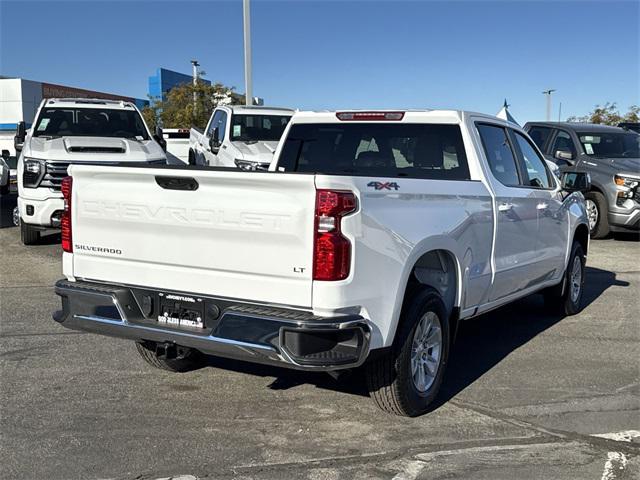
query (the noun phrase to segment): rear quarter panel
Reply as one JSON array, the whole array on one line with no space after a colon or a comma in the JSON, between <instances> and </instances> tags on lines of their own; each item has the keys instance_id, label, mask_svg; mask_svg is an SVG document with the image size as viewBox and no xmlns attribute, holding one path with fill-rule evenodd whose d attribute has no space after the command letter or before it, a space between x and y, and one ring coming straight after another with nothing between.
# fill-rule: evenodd
<instances>
[{"instance_id":1,"label":"rear quarter panel","mask_svg":"<svg viewBox=\"0 0 640 480\"><path fill-rule=\"evenodd\" d=\"M417 260L424 254L432 250L441 249L450 252L456 260L458 285L455 304L463 308L479 304L486 294L491 281L491 255L493 228L493 213L491 197L481 181L449 181L395 178L347 177L318 175L315 187L353 191L357 194L359 206L357 211L342 220L343 234L350 239L353 246L351 277L341 282L313 282L313 309L320 314L335 311L346 305L351 305L373 324L372 349L391 345L402 305L406 284ZM378 191L367 185L373 181L395 181L399 187L398 191L390 190Z\"/></svg>"}]
</instances>

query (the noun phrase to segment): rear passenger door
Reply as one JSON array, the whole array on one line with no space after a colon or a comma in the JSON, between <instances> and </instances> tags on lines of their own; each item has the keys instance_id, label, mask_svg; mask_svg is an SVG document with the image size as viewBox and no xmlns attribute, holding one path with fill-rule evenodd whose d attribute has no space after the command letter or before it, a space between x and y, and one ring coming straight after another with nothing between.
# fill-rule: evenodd
<instances>
[{"instance_id":1,"label":"rear passenger door","mask_svg":"<svg viewBox=\"0 0 640 480\"><path fill-rule=\"evenodd\" d=\"M537 205L539 201L534 190L525 186L523 182L524 177L511 137L506 128L498 124L484 123L476 124L482 142L489 169L487 176L495 195L494 206L496 227L493 260L494 264L494 280L489 297L489 302L496 301L526 288L535 283L536 257L536 240L538 232L537 217Z\"/></svg>"}]
</instances>

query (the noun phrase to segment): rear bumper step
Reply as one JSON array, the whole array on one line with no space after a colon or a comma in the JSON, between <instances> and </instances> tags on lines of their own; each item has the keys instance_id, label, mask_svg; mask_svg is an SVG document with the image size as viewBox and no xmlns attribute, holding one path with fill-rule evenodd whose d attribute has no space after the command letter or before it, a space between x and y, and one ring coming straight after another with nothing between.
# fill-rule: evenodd
<instances>
[{"instance_id":1,"label":"rear bumper step","mask_svg":"<svg viewBox=\"0 0 640 480\"><path fill-rule=\"evenodd\" d=\"M169 343L196 349L206 354L304 370L334 370L357 367L365 361L369 352L370 328L362 317L355 315L328 318L315 316L310 312L249 304L185 293L163 292L126 286L108 285L90 282L61 280L56 283L55 290L62 300L62 310L53 313L53 319L68 328L138 341ZM174 327L157 322L158 315L162 316L168 297L191 298L202 312L204 328Z\"/></svg>"}]
</instances>

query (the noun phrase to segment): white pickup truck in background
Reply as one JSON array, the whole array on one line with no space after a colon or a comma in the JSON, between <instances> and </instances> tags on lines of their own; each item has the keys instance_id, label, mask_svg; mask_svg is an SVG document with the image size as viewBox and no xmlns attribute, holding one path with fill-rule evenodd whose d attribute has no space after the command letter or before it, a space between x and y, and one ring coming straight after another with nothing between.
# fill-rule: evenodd
<instances>
[{"instance_id":1,"label":"white pickup truck in background","mask_svg":"<svg viewBox=\"0 0 640 480\"><path fill-rule=\"evenodd\" d=\"M290 121L268 172L181 166L156 167L72 165L63 184L66 206L63 218L63 273L66 278L55 285L63 307L53 318L69 328L135 340L139 353L150 365L179 372L202 364L202 353L306 370L331 371L363 366L371 395L379 407L394 414L414 416L426 412L439 391L459 320L469 319L533 293L543 291L548 304L568 316L581 310L589 232L582 190L590 188L587 174L567 171L561 181L551 173L536 146L519 126L491 116L459 111L299 112Z\"/></svg>"},{"instance_id":2,"label":"white pickup truck in background","mask_svg":"<svg viewBox=\"0 0 640 480\"><path fill-rule=\"evenodd\" d=\"M152 135L137 107L129 102L93 99L53 98L43 100L39 107L31 130L27 133L24 122L19 123L15 141L15 149L19 153L18 166L18 202L22 243L30 246L38 241L42 231L60 227L64 203L60 184L67 175L68 165L79 163L102 164L128 162L143 162L151 164L166 164L165 145L161 129Z\"/></svg>"},{"instance_id":3,"label":"white pickup truck in background","mask_svg":"<svg viewBox=\"0 0 640 480\"><path fill-rule=\"evenodd\" d=\"M255 106L246 106L231 105L216 107L204 131L192 127L190 134L190 146L188 156L190 165L235 167L246 169L261 169L266 170L271 162L278 143L286 126L294 111L290 109Z\"/></svg>"}]
</instances>

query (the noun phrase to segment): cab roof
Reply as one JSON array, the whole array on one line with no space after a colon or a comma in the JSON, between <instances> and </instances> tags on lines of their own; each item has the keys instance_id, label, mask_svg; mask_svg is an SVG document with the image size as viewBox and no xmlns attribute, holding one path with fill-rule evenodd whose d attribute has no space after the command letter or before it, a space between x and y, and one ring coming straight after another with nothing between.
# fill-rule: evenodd
<instances>
[{"instance_id":1,"label":"cab roof","mask_svg":"<svg viewBox=\"0 0 640 480\"><path fill-rule=\"evenodd\" d=\"M135 105L131 102L125 101L100 99L88 98L50 98L45 101L45 107L61 107L84 108L95 108L118 109L135 109Z\"/></svg>"},{"instance_id":2,"label":"cab roof","mask_svg":"<svg viewBox=\"0 0 640 480\"><path fill-rule=\"evenodd\" d=\"M260 106L238 105L225 105L221 107L229 109L232 113L237 114L252 114L256 115L260 114L267 115L294 115L295 110L288 108L274 107Z\"/></svg>"},{"instance_id":3,"label":"cab roof","mask_svg":"<svg viewBox=\"0 0 640 480\"><path fill-rule=\"evenodd\" d=\"M388 109L374 110L342 109L341 110L307 111L300 111L296 112L292 119L292 123L340 123L352 121L365 121L376 122L380 121L392 123L395 122L403 123L421 122L434 123L460 123L469 117L483 119L504 125L510 126L519 130L522 128L520 125L495 116L476 112L461 110L416 110L412 109L406 110L399 109L395 110ZM357 118L358 114L389 114L393 115L402 113L401 119L394 118L386 119L377 119ZM338 116L340 114L352 114L356 114L356 118L345 120L341 120Z\"/></svg>"},{"instance_id":4,"label":"cab roof","mask_svg":"<svg viewBox=\"0 0 640 480\"><path fill-rule=\"evenodd\" d=\"M541 121L539 122L527 122L526 126L542 126L562 128L575 131L584 132L582 131L599 132L620 132L625 131L623 128L614 126L581 122L551 122Z\"/></svg>"}]
</instances>

